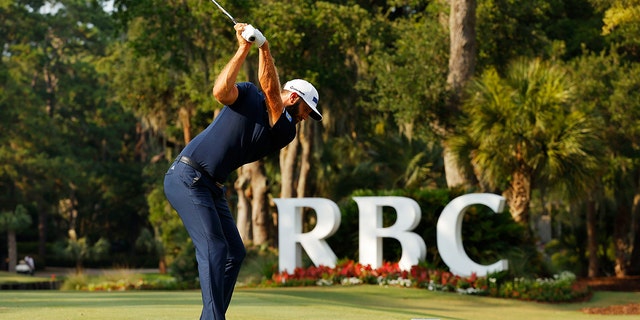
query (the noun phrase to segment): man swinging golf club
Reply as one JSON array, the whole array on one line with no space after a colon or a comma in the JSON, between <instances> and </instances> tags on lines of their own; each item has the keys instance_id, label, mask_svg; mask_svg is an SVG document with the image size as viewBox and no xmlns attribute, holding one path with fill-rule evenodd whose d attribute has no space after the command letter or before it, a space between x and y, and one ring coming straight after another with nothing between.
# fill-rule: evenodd
<instances>
[{"instance_id":1,"label":"man swinging golf club","mask_svg":"<svg viewBox=\"0 0 640 320\"><path fill-rule=\"evenodd\" d=\"M195 246L203 304L200 320L222 320L229 305L241 264L246 254L245 249L229 208L222 183L230 173L243 165L257 160L284 147L295 138L297 123L310 117L318 121L323 118L317 108L318 92L309 82L299 79L289 81L280 90L280 83L268 43L260 31L247 24L234 23L239 49L220 73L213 88L213 95L224 107L214 121L185 147L165 175L164 190L168 200L178 213ZM236 83L236 78L254 42L259 48L259 65L258 76L262 92L253 84L248 82Z\"/></svg>"}]
</instances>

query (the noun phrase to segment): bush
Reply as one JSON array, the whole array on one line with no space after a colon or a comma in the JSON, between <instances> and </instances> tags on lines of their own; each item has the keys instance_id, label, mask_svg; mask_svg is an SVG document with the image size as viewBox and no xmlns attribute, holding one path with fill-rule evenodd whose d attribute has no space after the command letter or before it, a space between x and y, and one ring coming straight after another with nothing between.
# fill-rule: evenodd
<instances>
[{"instance_id":1,"label":"bush","mask_svg":"<svg viewBox=\"0 0 640 320\"><path fill-rule=\"evenodd\" d=\"M87 288L87 284L89 281L87 276L83 274L75 274L77 275L72 275L66 276L66 277L60 289L62 290L66 290L70 291L73 290L84 290L84 288Z\"/></svg>"},{"instance_id":2,"label":"bush","mask_svg":"<svg viewBox=\"0 0 640 320\"><path fill-rule=\"evenodd\" d=\"M265 246L263 247L252 247L247 249L247 254L241 268L238 280L238 286L256 286L267 280L272 278L273 273L277 271L278 261L277 252L273 249Z\"/></svg>"},{"instance_id":3,"label":"bush","mask_svg":"<svg viewBox=\"0 0 640 320\"><path fill-rule=\"evenodd\" d=\"M514 298L524 300L530 300L542 302L561 302L582 300L590 295L590 290L586 284L582 284L576 281L576 277L572 272L565 271L551 278L539 278L535 279L519 278L511 279L502 283L498 283L496 296L506 298Z\"/></svg>"},{"instance_id":4,"label":"bush","mask_svg":"<svg viewBox=\"0 0 640 320\"><path fill-rule=\"evenodd\" d=\"M292 274L286 272L274 274L271 280L263 283L268 286L312 286L374 284L389 286L395 286L421 288L432 291L455 292L460 294L485 295L496 297L546 302L566 302L582 300L590 295L590 291L588 287L577 282L575 275L569 272L564 272L551 278L536 279L516 278L510 278L507 272L502 272L483 277L472 276L468 277L460 277L447 271L430 269L424 266L415 266L409 271L401 271L397 263L385 263L381 268L373 269L368 265L362 265L350 260L345 260L338 263L335 268L323 266L304 268L296 268Z\"/></svg>"},{"instance_id":5,"label":"bush","mask_svg":"<svg viewBox=\"0 0 640 320\"><path fill-rule=\"evenodd\" d=\"M174 277L166 275L152 274L142 274L134 273L126 269L122 269L115 272L111 272L96 276L90 276L83 274L79 274L67 276L60 290L91 291L117 291L140 290L164 290L191 289L186 284L178 282Z\"/></svg>"},{"instance_id":6,"label":"bush","mask_svg":"<svg viewBox=\"0 0 640 320\"><path fill-rule=\"evenodd\" d=\"M175 277L178 281L194 288L199 286L198 272L197 263L195 255L195 248L190 238L185 243L184 248L181 248L175 259L171 262L169 270L170 274Z\"/></svg>"}]
</instances>

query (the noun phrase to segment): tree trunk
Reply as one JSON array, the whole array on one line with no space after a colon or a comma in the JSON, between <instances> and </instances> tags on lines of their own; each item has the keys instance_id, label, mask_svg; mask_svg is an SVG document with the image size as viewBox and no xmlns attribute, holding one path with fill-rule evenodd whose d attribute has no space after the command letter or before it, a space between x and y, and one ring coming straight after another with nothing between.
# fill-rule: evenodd
<instances>
[{"instance_id":1,"label":"tree trunk","mask_svg":"<svg viewBox=\"0 0 640 320\"><path fill-rule=\"evenodd\" d=\"M190 142L192 138L191 131L191 125L190 121L192 113L190 108L182 107L180 107L179 112L179 117L182 125L185 145L189 143Z\"/></svg>"},{"instance_id":2,"label":"tree trunk","mask_svg":"<svg viewBox=\"0 0 640 320\"><path fill-rule=\"evenodd\" d=\"M76 274L78 274L78 275L83 273L83 266L81 257L76 259L75 270Z\"/></svg>"},{"instance_id":3,"label":"tree trunk","mask_svg":"<svg viewBox=\"0 0 640 320\"><path fill-rule=\"evenodd\" d=\"M301 198L305 197L307 184L307 179L310 171L311 165L310 166L311 158L311 148L313 141L313 127L312 129L313 122L309 122L305 121L300 127L300 131L299 135L300 143L302 150L300 160L300 172L298 177L297 190L297 197Z\"/></svg>"},{"instance_id":4,"label":"tree trunk","mask_svg":"<svg viewBox=\"0 0 640 320\"><path fill-rule=\"evenodd\" d=\"M281 179L281 189L280 198L290 198L294 197L294 181L295 166L299 142L300 133L298 129L298 133L292 142L280 151L279 157L280 161ZM299 125L300 129L303 125Z\"/></svg>"},{"instance_id":5,"label":"tree trunk","mask_svg":"<svg viewBox=\"0 0 640 320\"><path fill-rule=\"evenodd\" d=\"M165 255L162 255L159 260L158 268L160 274L166 274L167 272L167 267Z\"/></svg>"},{"instance_id":6,"label":"tree trunk","mask_svg":"<svg viewBox=\"0 0 640 320\"><path fill-rule=\"evenodd\" d=\"M632 210L631 213L631 235L630 235L632 251L630 253L631 258L629 270L629 275L640 275L640 194L636 193L634 197Z\"/></svg>"},{"instance_id":7,"label":"tree trunk","mask_svg":"<svg viewBox=\"0 0 640 320\"><path fill-rule=\"evenodd\" d=\"M596 211L596 201L588 201L587 206L586 218L587 236L587 249L589 257L588 272L588 277L592 278L598 276L599 265L598 252Z\"/></svg>"},{"instance_id":8,"label":"tree trunk","mask_svg":"<svg viewBox=\"0 0 640 320\"><path fill-rule=\"evenodd\" d=\"M268 242L269 240L269 224L267 202L267 194L268 188L267 183L267 179L262 161L257 161L250 164L252 199L251 203L252 219L252 226L253 244L258 246Z\"/></svg>"},{"instance_id":9,"label":"tree trunk","mask_svg":"<svg viewBox=\"0 0 640 320\"><path fill-rule=\"evenodd\" d=\"M443 157L446 181L449 188L453 188L466 185L469 183L465 177L464 171L458 164L458 162L452 151L450 149L445 143L443 146Z\"/></svg>"},{"instance_id":10,"label":"tree trunk","mask_svg":"<svg viewBox=\"0 0 640 320\"><path fill-rule=\"evenodd\" d=\"M503 193L509 205L509 209L514 220L520 224L528 227L529 223L529 207L531 196L531 180L530 175L521 170L519 170L513 173L512 180L509 188Z\"/></svg>"},{"instance_id":11,"label":"tree trunk","mask_svg":"<svg viewBox=\"0 0 640 320\"><path fill-rule=\"evenodd\" d=\"M245 168L246 165L241 167L237 170L238 176L234 184L234 188L237 194L238 199L237 202L237 214L236 223L241 237L245 245L249 245L252 239L251 234L250 206L245 189L250 182L250 169Z\"/></svg>"},{"instance_id":12,"label":"tree trunk","mask_svg":"<svg viewBox=\"0 0 640 320\"><path fill-rule=\"evenodd\" d=\"M46 111L49 117L53 117L55 111L56 105L56 95L58 79L56 75L52 73L47 62L47 66L44 67L43 74L46 86Z\"/></svg>"},{"instance_id":13,"label":"tree trunk","mask_svg":"<svg viewBox=\"0 0 640 320\"><path fill-rule=\"evenodd\" d=\"M47 222L48 216L47 211L42 208L38 204L38 248L39 262L46 264L46 258L45 260L46 255L47 233Z\"/></svg>"},{"instance_id":14,"label":"tree trunk","mask_svg":"<svg viewBox=\"0 0 640 320\"><path fill-rule=\"evenodd\" d=\"M16 266L18 261L17 257L17 253L16 232L13 230L7 230L7 239L8 253L9 263L8 270L11 274L12 273L16 271Z\"/></svg>"},{"instance_id":15,"label":"tree trunk","mask_svg":"<svg viewBox=\"0 0 640 320\"><path fill-rule=\"evenodd\" d=\"M448 103L450 117L456 117L460 108L460 103L465 84L470 79L474 72L476 61L476 10L477 4L475 0L450 0L451 7L449 20L450 34L450 47L449 72L447 80L447 84L451 93L451 97ZM445 143L443 146L443 154L445 170L445 175L448 187L454 187L471 184L466 177L464 171L458 164L449 147Z\"/></svg>"},{"instance_id":16,"label":"tree trunk","mask_svg":"<svg viewBox=\"0 0 640 320\"><path fill-rule=\"evenodd\" d=\"M474 73L476 61L476 9L477 5L475 0L451 0L451 11L449 20L450 34L450 47L449 70L447 83L456 98L460 98L464 86Z\"/></svg>"},{"instance_id":17,"label":"tree trunk","mask_svg":"<svg viewBox=\"0 0 640 320\"><path fill-rule=\"evenodd\" d=\"M613 234L614 245L615 249L615 263L614 270L617 277L624 277L628 275L629 254L631 250L628 239L629 230L631 221L629 211L626 206L620 205L618 208L615 219Z\"/></svg>"}]
</instances>

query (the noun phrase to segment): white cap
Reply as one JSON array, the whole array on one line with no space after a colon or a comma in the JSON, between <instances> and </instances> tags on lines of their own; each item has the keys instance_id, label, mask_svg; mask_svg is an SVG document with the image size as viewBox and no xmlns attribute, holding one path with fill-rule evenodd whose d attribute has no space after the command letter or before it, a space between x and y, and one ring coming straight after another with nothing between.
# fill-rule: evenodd
<instances>
[{"instance_id":1,"label":"white cap","mask_svg":"<svg viewBox=\"0 0 640 320\"><path fill-rule=\"evenodd\" d=\"M306 81L301 79L296 79L289 81L284 85L284 89L289 91L296 92L309 106L313 111L310 115L313 119L318 121L322 120L322 116L318 110L317 105L319 98L318 92L313 85Z\"/></svg>"}]
</instances>

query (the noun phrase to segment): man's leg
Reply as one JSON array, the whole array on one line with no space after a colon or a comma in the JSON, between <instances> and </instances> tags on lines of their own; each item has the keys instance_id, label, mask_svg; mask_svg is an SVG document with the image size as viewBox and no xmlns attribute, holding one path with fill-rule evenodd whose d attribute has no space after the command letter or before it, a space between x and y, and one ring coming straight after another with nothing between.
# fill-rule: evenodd
<instances>
[{"instance_id":1,"label":"man's leg","mask_svg":"<svg viewBox=\"0 0 640 320\"><path fill-rule=\"evenodd\" d=\"M176 163L176 172L169 174L165 177L165 193L169 201L180 216L196 248L196 256L202 293L203 308L200 320L225 320L225 266L228 254L227 243L222 228L221 222L216 211L210 190L193 179L191 175L196 174L189 168L184 168L184 172L179 173L181 165ZM185 183L194 182L191 186Z\"/></svg>"},{"instance_id":2,"label":"man's leg","mask_svg":"<svg viewBox=\"0 0 640 320\"><path fill-rule=\"evenodd\" d=\"M228 252L228 249L220 226L220 222L215 211L208 207L200 206L194 206L194 210L185 217L181 216L184 223L193 241L196 251L196 257L198 264L199 277L203 300L203 310L200 320L221 320L226 319L224 315L226 311L224 289L224 277L225 263Z\"/></svg>"},{"instance_id":3,"label":"man's leg","mask_svg":"<svg viewBox=\"0 0 640 320\"><path fill-rule=\"evenodd\" d=\"M225 311L229 306L241 265L246 255L246 250L237 228L236 224L230 211L227 202L225 198L215 200L217 211L228 246L228 252L225 269L224 285L225 305Z\"/></svg>"}]
</instances>

